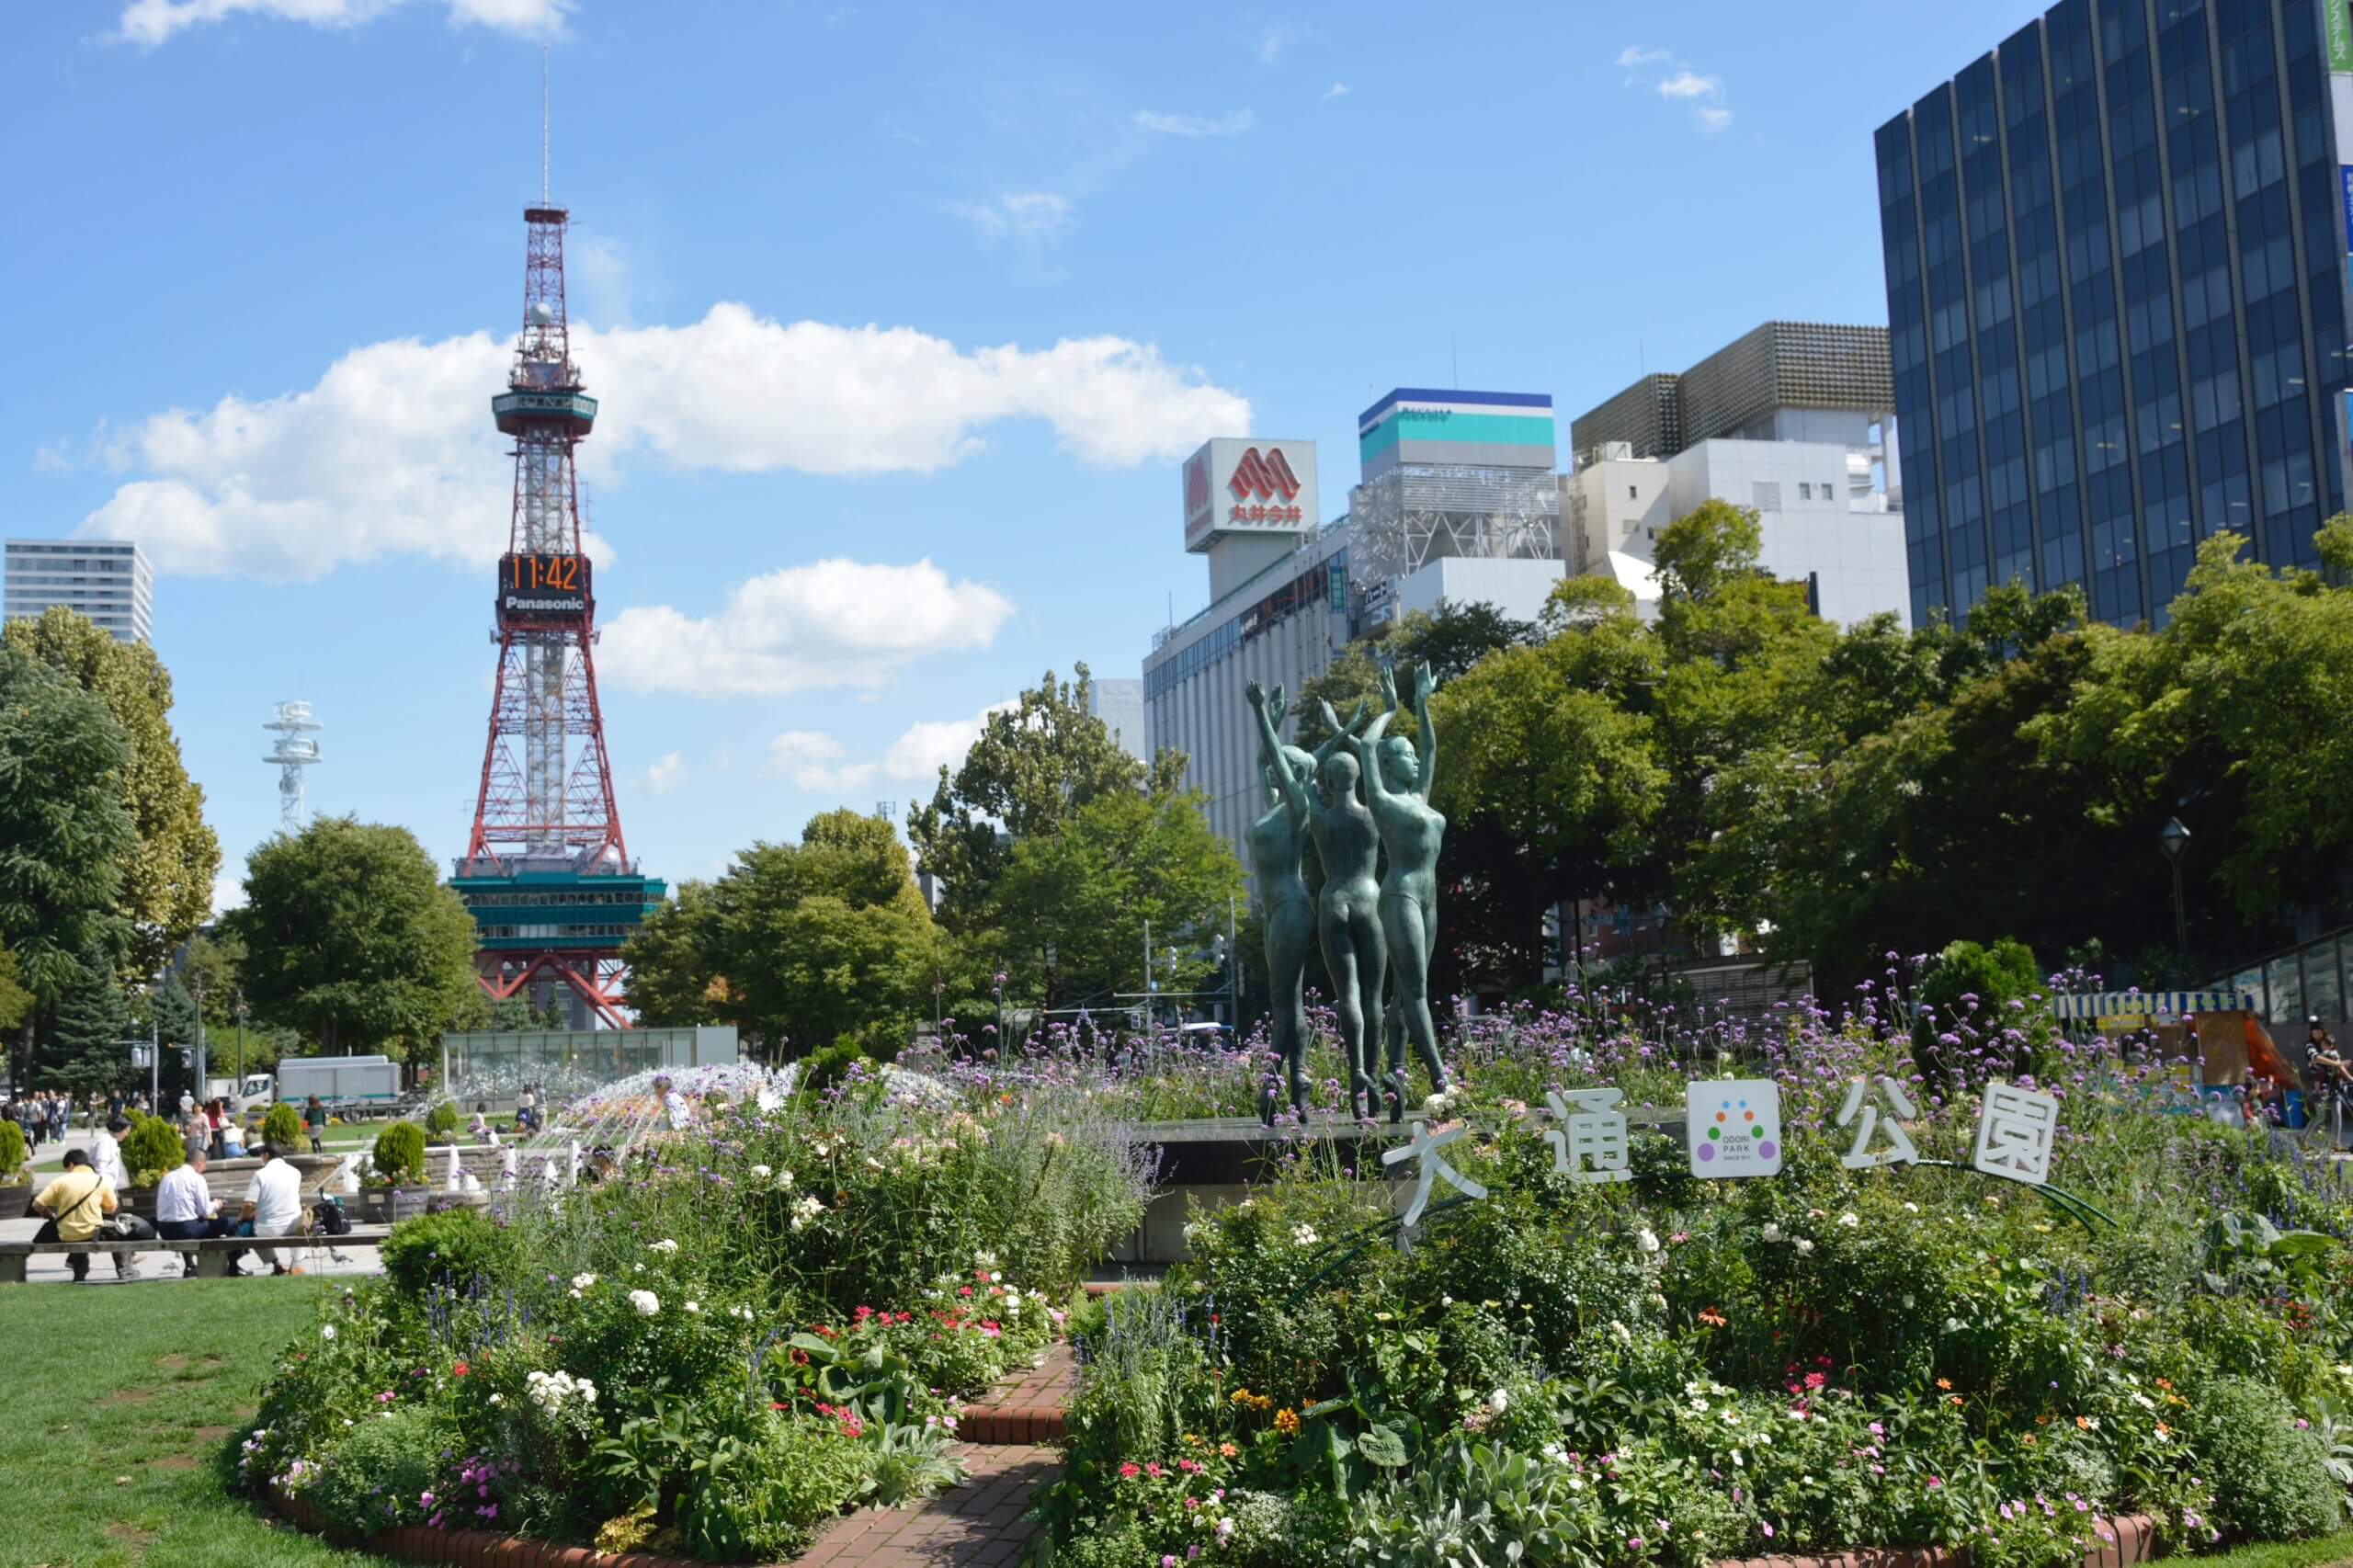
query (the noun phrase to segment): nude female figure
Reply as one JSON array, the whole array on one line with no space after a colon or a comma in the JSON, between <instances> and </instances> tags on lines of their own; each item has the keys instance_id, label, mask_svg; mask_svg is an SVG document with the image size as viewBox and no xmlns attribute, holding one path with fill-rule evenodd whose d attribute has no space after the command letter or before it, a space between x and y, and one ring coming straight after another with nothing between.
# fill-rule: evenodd
<instances>
[{"instance_id":1,"label":"nude female figure","mask_svg":"<svg viewBox=\"0 0 2353 1568\"><path fill-rule=\"evenodd\" d=\"M1343 726L1326 703L1322 710L1325 725L1343 744L1324 759L1317 771L1315 795L1309 801L1303 782L1293 781L1292 799L1305 804L1306 819L1325 878L1318 900L1318 928L1322 950L1334 988L1344 1048L1350 1068L1352 1106L1358 1119L1370 1119L1378 1102L1381 991L1385 970L1385 951L1378 917L1380 839L1373 820L1358 794L1360 763L1347 747L1354 743L1353 724Z\"/></svg>"},{"instance_id":2,"label":"nude female figure","mask_svg":"<svg viewBox=\"0 0 2353 1568\"><path fill-rule=\"evenodd\" d=\"M1447 819L1427 804L1435 769L1435 733L1428 706L1434 681L1426 663L1415 671L1412 708L1418 720L1418 741L1383 735L1392 713L1378 715L1364 733L1348 741L1360 764L1370 812L1389 861L1378 892L1378 918L1386 950L1391 955L1403 1036L1410 1039L1432 1081L1433 1093L1445 1094L1449 1084L1438 1054L1427 993L1427 971L1437 928L1437 865ZM1400 1039L1391 1036L1384 1091L1392 1121L1402 1120L1406 1080Z\"/></svg>"},{"instance_id":3,"label":"nude female figure","mask_svg":"<svg viewBox=\"0 0 2353 1568\"><path fill-rule=\"evenodd\" d=\"M1317 928L1317 913L1300 869L1305 834L1310 831L1306 788L1346 732L1336 732L1319 753L1280 744L1279 730L1286 710L1285 692L1279 686L1270 697L1254 681L1245 691L1259 722L1263 762L1261 775L1270 809L1246 830L1245 840L1264 908L1265 939L1273 1006L1272 1042L1285 1067L1292 1109L1303 1113L1307 1096L1304 1060L1307 1039L1303 990L1307 957ZM1271 1090L1262 1101L1262 1120L1271 1122L1278 1098ZM1365 714L1361 705L1350 727L1362 723ZM1350 1053L1352 1077L1357 1076L1354 1052Z\"/></svg>"}]
</instances>

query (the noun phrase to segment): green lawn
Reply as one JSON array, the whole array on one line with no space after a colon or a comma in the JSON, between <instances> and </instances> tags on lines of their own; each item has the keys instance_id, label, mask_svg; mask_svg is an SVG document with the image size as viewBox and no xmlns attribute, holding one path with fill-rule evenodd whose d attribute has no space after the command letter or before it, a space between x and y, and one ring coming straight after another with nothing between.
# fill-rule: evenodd
<instances>
[{"instance_id":1,"label":"green lawn","mask_svg":"<svg viewBox=\"0 0 2353 1568\"><path fill-rule=\"evenodd\" d=\"M2335 1568L2338 1564L2353 1563L2353 1529L2305 1541L2250 1544L2230 1551L2192 1560L2201 1568Z\"/></svg>"},{"instance_id":2,"label":"green lawn","mask_svg":"<svg viewBox=\"0 0 2353 1568\"><path fill-rule=\"evenodd\" d=\"M358 1568L381 1560L334 1550L280 1527L228 1489L228 1459L243 1437L269 1358L308 1322L322 1279L261 1278L81 1288L61 1284L0 1287L0 1343L11 1351L0 1394L0 1563L9 1568Z\"/></svg>"}]
</instances>

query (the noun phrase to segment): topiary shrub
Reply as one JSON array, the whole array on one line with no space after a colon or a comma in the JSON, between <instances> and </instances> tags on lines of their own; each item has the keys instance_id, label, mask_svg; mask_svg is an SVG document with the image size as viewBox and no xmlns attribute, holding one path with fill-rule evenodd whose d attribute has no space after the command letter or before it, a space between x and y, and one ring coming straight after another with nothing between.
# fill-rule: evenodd
<instances>
[{"instance_id":1,"label":"topiary shrub","mask_svg":"<svg viewBox=\"0 0 2353 1568\"><path fill-rule=\"evenodd\" d=\"M796 1090L812 1095L820 1095L838 1083L853 1062L867 1060L857 1042L846 1040L813 1051L801 1062L795 1084Z\"/></svg>"},{"instance_id":2,"label":"topiary shrub","mask_svg":"<svg viewBox=\"0 0 2353 1568\"><path fill-rule=\"evenodd\" d=\"M487 1286L504 1279L516 1246L512 1233L474 1209L456 1209L400 1222L384 1243L381 1254L383 1270L395 1288L412 1297L420 1298L437 1282L462 1293L479 1278Z\"/></svg>"},{"instance_id":3,"label":"topiary shrub","mask_svg":"<svg viewBox=\"0 0 2353 1568\"><path fill-rule=\"evenodd\" d=\"M2195 1402L2197 1446L2208 1463L2204 1474L2213 1484L2217 1521L2228 1534L2261 1540L2295 1540L2320 1535L2336 1528L2342 1515L2343 1491L2328 1472L2328 1451L2312 1430L2300 1428L2294 1412L2276 1391L2249 1378L2226 1377L2214 1381Z\"/></svg>"},{"instance_id":4,"label":"topiary shrub","mask_svg":"<svg viewBox=\"0 0 2353 1568\"><path fill-rule=\"evenodd\" d=\"M285 1102L273 1104L265 1117L262 1128L263 1140L280 1152L302 1147L305 1141L305 1131L301 1113L292 1104Z\"/></svg>"},{"instance_id":5,"label":"topiary shrub","mask_svg":"<svg viewBox=\"0 0 2353 1568\"><path fill-rule=\"evenodd\" d=\"M0 1184L16 1185L28 1180L29 1173L26 1170L28 1155L28 1146L18 1125L11 1119L0 1119Z\"/></svg>"},{"instance_id":6,"label":"topiary shrub","mask_svg":"<svg viewBox=\"0 0 2353 1568\"><path fill-rule=\"evenodd\" d=\"M444 1099L432 1106L426 1118L425 1128L436 1142L453 1140L459 1126L459 1113L453 1101Z\"/></svg>"},{"instance_id":7,"label":"topiary shrub","mask_svg":"<svg viewBox=\"0 0 2353 1568\"><path fill-rule=\"evenodd\" d=\"M391 1123L379 1134L371 1153L376 1174L394 1185L415 1185L424 1181L426 1140L424 1130L414 1122Z\"/></svg>"},{"instance_id":8,"label":"topiary shrub","mask_svg":"<svg viewBox=\"0 0 2353 1568\"><path fill-rule=\"evenodd\" d=\"M143 1187L158 1184L165 1174L185 1163L185 1143L180 1131L164 1118L131 1112L132 1127L122 1142L122 1156L135 1186Z\"/></svg>"}]
</instances>

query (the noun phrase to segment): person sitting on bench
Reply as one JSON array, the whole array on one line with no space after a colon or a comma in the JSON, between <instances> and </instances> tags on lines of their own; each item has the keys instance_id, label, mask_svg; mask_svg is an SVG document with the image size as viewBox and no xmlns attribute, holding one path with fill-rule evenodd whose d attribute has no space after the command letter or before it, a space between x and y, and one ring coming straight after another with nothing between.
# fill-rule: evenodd
<instances>
[{"instance_id":1,"label":"person sitting on bench","mask_svg":"<svg viewBox=\"0 0 2353 1568\"><path fill-rule=\"evenodd\" d=\"M205 1176L207 1158L200 1153L165 1175L157 1190L154 1224L160 1236L170 1241L231 1236L237 1233L237 1224L220 1215L218 1202L211 1198ZM199 1271L195 1253L184 1255L184 1273L192 1277ZM244 1254L240 1250L228 1255L228 1273L242 1275L238 1261Z\"/></svg>"},{"instance_id":2,"label":"person sitting on bench","mask_svg":"<svg viewBox=\"0 0 2353 1568\"><path fill-rule=\"evenodd\" d=\"M299 1233L303 1226L300 1173L267 1141L256 1150L265 1164L255 1175L244 1200L239 1233L266 1238ZM260 1245L254 1250L276 1275L303 1272L299 1266L281 1265L276 1249Z\"/></svg>"},{"instance_id":3,"label":"person sitting on bench","mask_svg":"<svg viewBox=\"0 0 2353 1568\"><path fill-rule=\"evenodd\" d=\"M63 1157L63 1172L33 1198L32 1208L47 1218L33 1238L35 1243L85 1243L93 1240L104 1220L117 1213L118 1203L112 1187L98 1176L85 1150L70 1149ZM78 1282L86 1281L90 1261L87 1253L74 1253L67 1258L74 1278ZM119 1276L136 1278L135 1265L130 1253L114 1255Z\"/></svg>"}]
</instances>

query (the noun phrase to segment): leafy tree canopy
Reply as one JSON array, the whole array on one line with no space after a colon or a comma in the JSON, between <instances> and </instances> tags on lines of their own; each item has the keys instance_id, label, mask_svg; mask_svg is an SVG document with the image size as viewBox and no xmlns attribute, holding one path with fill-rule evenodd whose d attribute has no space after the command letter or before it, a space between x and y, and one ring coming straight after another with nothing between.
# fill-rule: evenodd
<instances>
[{"instance_id":1,"label":"leafy tree canopy","mask_svg":"<svg viewBox=\"0 0 2353 1568\"><path fill-rule=\"evenodd\" d=\"M223 925L245 946L244 993L253 1015L265 1023L294 1029L330 1054L377 1050L399 1058L431 1045L445 1029L479 1021L487 1012L473 971L475 924L456 893L441 883L422 845L406 829L344 817L319 818L295 836L277 836L252 853L245 880L246 904L224 916Z\"/></svg>"}]
</instances>

